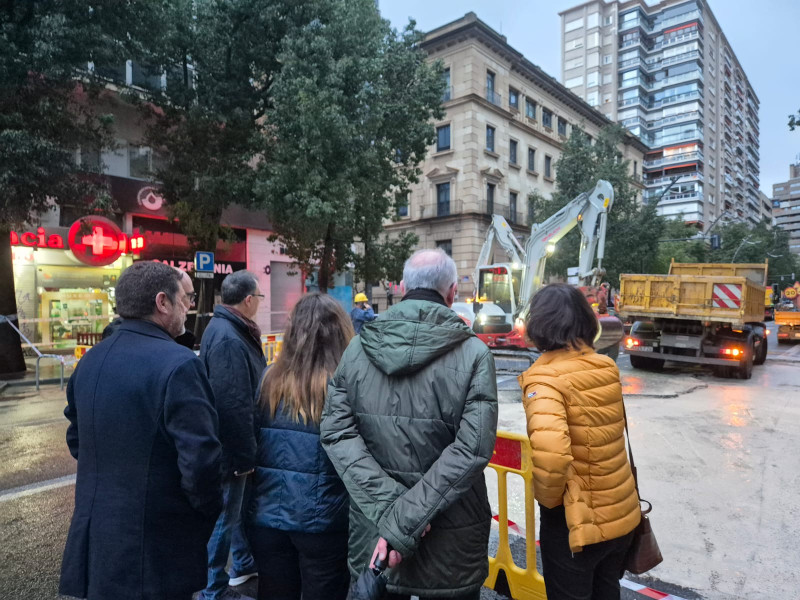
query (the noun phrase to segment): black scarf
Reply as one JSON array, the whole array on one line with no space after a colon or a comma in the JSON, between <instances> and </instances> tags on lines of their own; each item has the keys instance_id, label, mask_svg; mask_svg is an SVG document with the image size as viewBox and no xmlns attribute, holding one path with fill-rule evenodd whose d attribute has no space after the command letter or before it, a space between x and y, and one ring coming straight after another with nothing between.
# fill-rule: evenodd
<instances>
[{"instance_id":1,"label":"black scarf","mask_svg":"<svg viewBox=\"0 0 800 600\"><path fill-rule=\"evenodd\" d=\"M407 292L403 297L401 301L410 300L422 300L436 303L441 305L447 307L443 297L439 292L433 289L425 288L417 288Z\"/></svg>"}]
</instances>

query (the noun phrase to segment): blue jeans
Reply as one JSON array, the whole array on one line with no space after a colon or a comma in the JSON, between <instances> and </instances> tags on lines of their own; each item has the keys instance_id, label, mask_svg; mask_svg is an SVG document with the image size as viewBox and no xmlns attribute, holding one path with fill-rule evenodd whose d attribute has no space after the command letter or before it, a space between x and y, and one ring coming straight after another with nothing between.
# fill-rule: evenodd
<instances>
[{"instance_id":1,"label":"blue jeans","mask_svg":"<svg viewBox=\"0 0 800 600\"><path fill-rule=\"evenodd\" d=\"M223 594L228 587L230 577L225 569L228 561L229 553L233 553L232 571L238 575L256 571L256 566L243 530L241 519L243 501L248 477L237 477L231 476L223 482L223 509L217 521L207 547L208 555L208 577L207 588L202 592L201 599L214 600Z\"/></svg>"}]
</instances>

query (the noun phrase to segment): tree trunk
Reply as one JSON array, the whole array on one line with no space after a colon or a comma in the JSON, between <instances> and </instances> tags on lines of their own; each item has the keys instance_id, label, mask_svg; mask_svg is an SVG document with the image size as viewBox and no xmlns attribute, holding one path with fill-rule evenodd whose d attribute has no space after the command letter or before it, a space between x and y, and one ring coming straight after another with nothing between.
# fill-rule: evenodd
<instances>
[{"instance_id":1,"label":"tree trunk","mask_svg":"<svg viewBox=\"0 0 800 600\"><path fill-rule=\"evenodd\" d=\"M20 327L16 316L17 310L13 271L12 253L9 238L9 230L0 227L0 316L15 316L11 321L15 326ZM16 331L6 322L0 322L0 379L13 379L23 377L27 369L22 350L20 338Z\"/></svg>"},{"instance_id":2,"label":"tree trunk","mask_svg":"<svg viewBox=\"0 0 800 600\"><path fill-rule=\"evenodd\" d=\"M333 254L331 225L328 225L326 232L322 256L319 267L318 276L319 293L327 294L328 292L330 280L332 255Z\"/></svg>"}]
</instances>

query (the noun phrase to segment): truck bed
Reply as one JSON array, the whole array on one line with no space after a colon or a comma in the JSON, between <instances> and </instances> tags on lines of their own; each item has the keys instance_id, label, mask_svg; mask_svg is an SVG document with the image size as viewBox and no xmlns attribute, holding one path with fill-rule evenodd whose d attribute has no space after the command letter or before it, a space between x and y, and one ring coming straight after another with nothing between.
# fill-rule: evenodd
<instances>
[{"instance_id":1,"label":"truck bed","mask_svg":"<svg viewBox=\"0 0 800 600\"><path fill-rule=\"evenodd\" d=\"M734 327L742 327L746 322L763 322L765 287L744 276L726 275L673 274L667 275L633 275L623 274L620 279L620 292L617 312L624 318L634 318L638 320L664 318L694 320L727 323Z\"/></svg>"},{"instance_id":2,"label":"truck bed","mask_svg":"<svg viewBox=\"0 0 800 600\"><path fill-rule=\"evenodd\" d=\"M796 327L800 326L800 311L775 311L774 316L775 325L787 325Z\"/></svg>"}]
</instances>

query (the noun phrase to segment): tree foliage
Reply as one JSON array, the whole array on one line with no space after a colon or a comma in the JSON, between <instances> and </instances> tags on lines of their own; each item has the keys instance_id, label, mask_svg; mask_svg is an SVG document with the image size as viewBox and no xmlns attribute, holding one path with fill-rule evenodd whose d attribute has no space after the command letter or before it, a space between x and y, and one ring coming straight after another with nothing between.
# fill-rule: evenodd
<instances>
[{"instance_id":1,"label":"tree foliage","mask_svg":"<svg viewBox=\"0 0 800 600\"><path fill-rule=\"evenodd\" d=\"M552 215L581 193L591 191L600 178L610 182L614 190L614 204L609 212L604 263L608 280L616 287L620 273L653 272L658 254L658 243L664 228L664 220L656 214L655 206L640 203L637 199L637 191L630 174L629 162L623 159L619 147L623 139L623 129L617 125L607 125L593 144L580 127L574 127L556 164L556 190L551 199L534 198L535 210L540 221ZM567 268L578 264L579 233L576 229L561 240L555 254L548 261L546 274L565 278Z\"/></svg>"},{"instance_id":2,"label":"tree foliage","mask_svg":"<svg viewBox=\"0 0 800 600\"><path fill-rule=\"evenodd\" d=\"M721 240L721 248L709 252L709 262L762 263L769 260L769 275L770 281L775 281L779 276L800 273L800 259L789 250L789 233L782 229L768 226L768 222L765 220L752 228L745 223L729 223L716 228L716 232L720 234Z\"/></svg>"},{"instance_id":3,"label":"tree foliage","mask_svg":"<svg viewBox=\"0 0 800 600\"><path fill-rule=\"evenodd\" d=\"M100 179L93 176L92 170L75 162L79 152L95 151L112 145L111 132L112 118L97 111L104 87L88 70L89 61L97 65L121 61L135 50L142 33L148 29L150 10L139 10L142 3L98 3L75 0L52 2L40 0L10 1L0 11L0 239L0 315L15 315L16 303L10 247L7 242L10 229L35 219L56 204L78 204L88 210L109 208L110 199ZM0 324L0 374L25 371L18 335L6 325Z\"/></svg>"},{"instance_id":4,"label":"tree foliage","mask_svg":"<svg viewBox=\"0 0 800 600\"><path fill-rule=\"evenodd\" d=\"M794 131L796 127L800 127L800 109L797 114L790 114L788 118L788 124L790 131Z\"/></svg>"},{"instance_id":5,"label":"tree foliage","mask_svg":"<svg viewBox=\"0 0 800 600\"><path fill-rule=\"evenodd\" d=\"M318 16L286 39L279 57L282 67L271 88L273 104L267 111L267 120L274 128L274 142L269 160L261 163L259 192L267 207L278 238L306 271L318 263L320 289L327 289L331 273L355 263L360 279L381 278L376 258L409 250L408 239L384 239L379 248L378 239L385 221L406 195L410 183L418 180L420 163L434 138L432 119L441 117L442 78L440 65L430 65L418 45L422 36L411 24L400 33L392 29L371 0L319 2ZM356 258L352 243L359 242L365 249L364 257Z\"/></svg>"}]
</instances>

